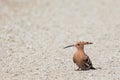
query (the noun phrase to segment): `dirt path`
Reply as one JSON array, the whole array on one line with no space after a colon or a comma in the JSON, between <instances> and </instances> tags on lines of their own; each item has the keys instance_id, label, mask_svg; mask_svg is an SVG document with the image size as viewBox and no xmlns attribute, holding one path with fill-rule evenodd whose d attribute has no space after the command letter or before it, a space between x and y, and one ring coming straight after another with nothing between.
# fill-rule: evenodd
<instances>
[{"instance_id":1,"label":"dirt path","mask_svg":"<svg viewBox=\"0 0 120 80\"><path fill-rule=\"evenodd\" d=\"M19 1L15 0L0 0L0 80L99 80L120 80L120 33L120 5L119 7L120 1L118 0L63 0L58 0L60 1L55 0L49 1L51 0L23 0ZM63 49L64 46L75 43L75 42L80 40L89 41L93 42L95 44L85 47L86 52L90 57L95 67L99 67L103 68L94 71L90 70L91 71L74 71L75 67L72 61L72 57L75 50L75 48Z\"/></svg>"}]
</instances>

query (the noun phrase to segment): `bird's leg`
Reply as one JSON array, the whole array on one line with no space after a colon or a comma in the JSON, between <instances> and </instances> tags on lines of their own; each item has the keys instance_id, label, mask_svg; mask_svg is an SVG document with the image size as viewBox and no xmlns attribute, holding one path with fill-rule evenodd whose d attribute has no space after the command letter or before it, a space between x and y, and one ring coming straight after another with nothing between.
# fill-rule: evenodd
<instances>
[{"instance_id":1,"label":"bird's leg","mask_svg":"<svg viewBox=\"0 0 120 80\"><path fill-rule=\"evenodd\" d=\"M76 68L76 64L74 64L74 69L75 71L79 71L80 69L80 68L79 66L77 70Z\"/></svg>"},{"instance_id":2,"label":"bird's leg","mask_svg":"<svg viewBox=\"0 0 120 80\"><path fill-rule=\"evenodd\" d=\"M74 69L75 71L79 71L80 69L79 67L78 69Z\"/></svg>"},{"instance_id":3,"label":"bird's leg","mask_svg":"<svg viewBox=\"0 0 120 80\"><path fill-rule=\"evenodd\" d=\"M79 71L81 69L79 68L76 70Z\"/></svg>"},{"instance_id":4,"label":"bird's leg","mask_svg":"<svg viewBox=\"0 0 120 80\"><path fill-rule=\"evenodd\" d=\"M80 71L81 70L80 66L77 70L76 68L75 71Z\"/></svg>"}]
</instances>

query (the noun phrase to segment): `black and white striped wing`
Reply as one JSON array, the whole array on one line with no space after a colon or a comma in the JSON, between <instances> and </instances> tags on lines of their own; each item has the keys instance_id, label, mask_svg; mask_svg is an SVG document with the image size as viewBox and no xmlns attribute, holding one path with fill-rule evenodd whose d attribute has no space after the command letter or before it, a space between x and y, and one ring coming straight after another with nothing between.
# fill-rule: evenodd
<instances>
[{"instance_id":1,"label":"black and white striped wing","mask_svg":"<svg viewBox=\"0 0 120 80\"><path fill-rule=\"evenodd\" d=\"M88 55L87 57L84 61L85 66L88 68L93 68L92 62L91 61Z\"/></svg>"}]
</instances>

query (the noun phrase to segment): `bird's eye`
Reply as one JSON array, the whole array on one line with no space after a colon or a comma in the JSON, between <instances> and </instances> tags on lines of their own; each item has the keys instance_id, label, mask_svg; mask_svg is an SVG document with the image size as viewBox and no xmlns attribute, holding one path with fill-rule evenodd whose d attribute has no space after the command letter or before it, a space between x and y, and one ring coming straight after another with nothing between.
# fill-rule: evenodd
<instances>
[{"instance_id":1,"label":"bird's eye","mask_svg":"<svg viewBox=\"0 0 120 80\"><path fill-rule=\"evenodd\" d=\"M81 44L76 44L79 46Z\"/></svg>"}]
</instances>

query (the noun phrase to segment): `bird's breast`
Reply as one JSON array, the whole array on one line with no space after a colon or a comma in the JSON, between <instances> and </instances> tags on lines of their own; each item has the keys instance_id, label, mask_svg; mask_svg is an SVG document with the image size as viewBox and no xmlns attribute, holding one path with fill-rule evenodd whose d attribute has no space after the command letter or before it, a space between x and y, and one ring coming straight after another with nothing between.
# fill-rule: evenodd
<instances>
[{"instance_id":1,"label":"bird's breast","mask_svg":"<svg viewBox=\"0 0 120 80\"><path fill-rule=\"evenodd\" d=\"M77 64L81 64L83 61L83 59L84 61L86 57L84 53L80 52L76 52L73 57L74 62Z\"/></svg>"}]
</instances>

